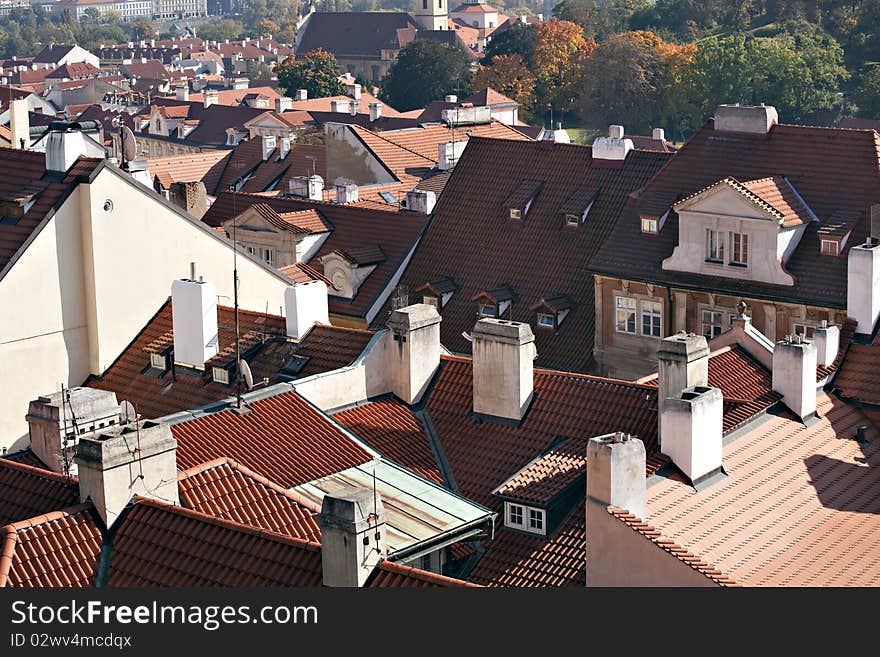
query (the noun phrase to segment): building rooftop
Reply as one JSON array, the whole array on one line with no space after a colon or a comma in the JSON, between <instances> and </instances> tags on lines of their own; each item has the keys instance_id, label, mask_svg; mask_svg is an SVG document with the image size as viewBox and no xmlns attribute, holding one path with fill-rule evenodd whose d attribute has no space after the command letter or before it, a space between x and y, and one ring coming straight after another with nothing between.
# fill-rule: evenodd
<instances>
[{"instance_id":1,"label":"building rooftop","mask_svg":"<svg viewBox=\"0 0 880 657\"><path fill-rule=\"evenodd\" d=\"M332 52L337 59L353 58L382 60L382 50L399 50L413 39L419 26L408 14L397 12L319 12L311 15L305 26L305 31L296 51L298 56L319 48Z\"/></svg>"}]
</instances>

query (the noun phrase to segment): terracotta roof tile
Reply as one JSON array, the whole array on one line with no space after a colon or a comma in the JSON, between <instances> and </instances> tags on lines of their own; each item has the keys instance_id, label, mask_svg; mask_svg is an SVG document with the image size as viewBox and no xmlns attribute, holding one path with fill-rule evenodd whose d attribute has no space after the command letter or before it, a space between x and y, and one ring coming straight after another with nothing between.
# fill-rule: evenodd
<instances>
[{"instance_id":1,"label":"terracotta roof tile","mask_svg":"<svg viewBox=\"0 0 880 657\"><path fill-rule=\"evenodd\" d=\"M581 479L585 478L586 453L588 437L577 437L564 439L535 459L493 491L496 495L541 505L549 504L561 493Z\"/></svg>"},{"instance_id":2,"label":"terracotta roof tile","mask_svg":"<svg viewBox=\"0 0 880 657\"><path fill-rule=\"evenodd\" d=\"M11 461L5 458L0 458L0 526L21 521L29 518L74 505L79 502L78 490L75 477L69 480L63 475L23 463Z\"/></svg>"},{"instance_id":3,"label":"terracotta roof tile","mask_svg":"<svg viewBox=\"0 0 880 657\"><path fill-rule=\"evenodd\" d=\"M284 488L290 488L372 460L373 455L365 450L338 425L294 392L277 395L249 404L250 413L241 416L230 410L211 414L172 426L172 432L177 440L177 459L179 467L188 468L225 456L264 476Z\"/></svg>"},{"instance_id":4,"label":"terracotta roof tile","mask_svg":"<svg viewBox=\"0 0 880 657\"><path fill-rule=\"evenodd\" d=\"M334 54L336 58L375 59L378 63L382 58L382 50L390 50L397 51L407 43L407 39L411 40L419 26L408 14L396 12L353 12L332 13L319 12L311 16L296 51L298 56L319 48L326 50Z\"/></svg>"},{"instance_id":5,"label":"terracotta roof tile","mask_svg":"<svg viewBox=\"0 0 880 657\"><path fill-rule=\"evenodd\" d=\"M372 331L316 324L303 336L297 349L297 355L309 359L300 373L301 378L347 366L358 358L374 335Z\"/></svg>"},{"instance_id":6,"label":"terracotta roof tile","mask_svg":"<svg viewBox=\"0 0 880 657\"><path fill-rule=\"evenodd\" d=\"M877 364L880 357L880 345L871 345L851 344L833 384L845 398L851 399L864 403L880 405L880 376L878 376Z\"/></svg>"},{"instance_id":7,"label":"terracotta roof tile","mask_svg":"<svg viewBox=\"0 0 880 657\"><path fill-rule=\"evenodd\" d=\"M387 399L374 402L335 414L334 418L364 440L377 451L385 456L422 476L444 486L443 478L431 448L423 426L409 407L396 399Z\"/></svg>"},{"instance_id":8,"label":"terracotta roof tile","mask_svg":"<svg viewBox=\"0 0 880 657\"><path fill-rule=\"evenodd\" d=\"M136 503L123 521L115 537L107 585L111 587L217 587L321 586L322 568L320 544L253 528L227 520L219 519L194 511L136 497Z\"/></svg>"},{"instance_id":9,"label":"terracotta roof tile","mask_svg":"<svg viewBox=\"0 0 880 657\"><path fill-rule=\"evenodd\" d=\"M223 150L210 150L199 153L193 153L147 158L150 175L154 178L158 178L166 189L176 182L183 182L206 181L212 173L223 166L231 152ZM208 186L206 182L206 190Z\"/></svg>"},{"instance_id":10,"label":"terracotta roof tile","mask_svg":"<svg viewBox=\"0 0 880 657\"><path fill-rule=\"evenodd\" d=\"M453 130L445 125L439 124L426 125L422 127L402 130L387 130L380 133L383 138L435 162L438 162L438 148L440 144L454 141L467 141L471 136L501 139L509 139L523 141L529 141L528 137L512 127L496 121L485 124L459 127Z\"/></svg>"},{"instance_id":11,"label":"terracotta roof tile","mask_svg":"<svg viewBox=\"0 0 880 657\"><path fill-rule=\"evenodd\" d=\"M193 467L178 475L181 505L214 517L227 519L243 524L310 541L320 542L320 530L314 516L321 510L307 500L278 486L247 468L230 459L222 458Z\"/></svg>"},{"instance_id":12,"label":"terracotta roof tile","mask_svg":"<svg viewBox=\"0 0 880 657\"><path fill-rule=\"evenodd\" d=\"M427 588L460 587L475 587L475 584L414 568L386 560L380 563L368 586L372 588Z\"/></svg>"}]
</instances>

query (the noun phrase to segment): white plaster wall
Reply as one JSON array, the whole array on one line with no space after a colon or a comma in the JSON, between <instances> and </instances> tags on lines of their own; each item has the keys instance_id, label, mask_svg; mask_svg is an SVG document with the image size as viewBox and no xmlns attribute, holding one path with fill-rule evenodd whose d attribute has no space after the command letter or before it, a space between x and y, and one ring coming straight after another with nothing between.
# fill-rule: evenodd
<instances>
[{"instance_id":1,"label":"white plaster wall","mask_svg":"<svg viewBox=\"0 0 880 657\"><path fill-rule=\"evenodd\" d=\"M492 118L506 125L516 125L518 118L518 109L511 109L509 110L492 110L491 114Z\"/></svg>"}]
</instances>

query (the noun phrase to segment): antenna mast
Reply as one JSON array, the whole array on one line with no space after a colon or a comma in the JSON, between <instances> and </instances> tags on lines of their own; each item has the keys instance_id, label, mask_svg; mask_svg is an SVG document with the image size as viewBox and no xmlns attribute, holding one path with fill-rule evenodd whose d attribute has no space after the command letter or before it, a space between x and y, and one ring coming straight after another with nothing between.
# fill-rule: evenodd
<instances>
[{"instance_id":1,"label":"antenna mast","mask_svg":"<svg viewBox=\"0 0 880 657\"><path fill-rule=\"evenodd\" d=\"M233 251L234 305L235 353L236 363L235 362L236 380L236 408L240 410L242 401L242 385L240 336L238 291L239 281L237 271L237 252L238 246L236 225L237 227L236 198L235 193L233 189L232 205L233 209L233 239L234 247Z\"/></svg>"}]
</instances>

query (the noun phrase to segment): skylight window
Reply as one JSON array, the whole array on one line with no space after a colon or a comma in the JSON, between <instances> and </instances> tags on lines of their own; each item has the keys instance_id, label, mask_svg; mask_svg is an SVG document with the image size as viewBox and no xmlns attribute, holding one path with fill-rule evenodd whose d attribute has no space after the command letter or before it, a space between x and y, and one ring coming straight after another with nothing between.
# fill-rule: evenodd
<instances>
[{"instance_id":1,"label":"skylight window","mask_svg":"<svg viewBox=\"0 0 880 657\"><path fill-rule=\"evenodd\" d=\"M225 368L215 367L212 370L212 378L215 383L219 383L223 384L228 385L229 381L229 372Z\"/></svg>"},{"instance_id":2,"label":"skylight window","mask_svg":"<svg viewBox=\"0 0 880 657\"><path fill-rule=\"evenodd\" d=\"M166 363L167 361L166 356L156 353L150 353L150 364L152 368L158 369L164 371L167 367Z\"/></svg>"}]
</instances>

